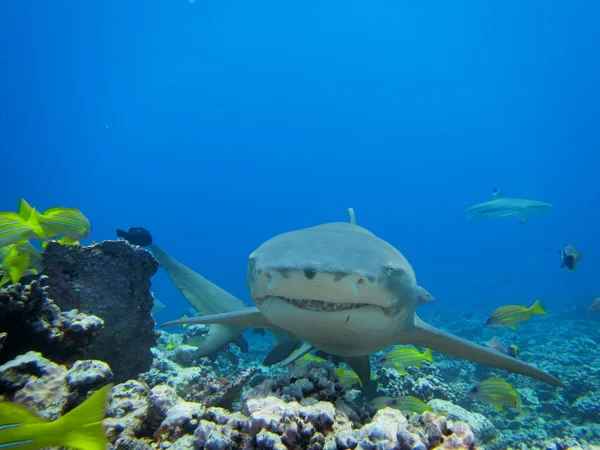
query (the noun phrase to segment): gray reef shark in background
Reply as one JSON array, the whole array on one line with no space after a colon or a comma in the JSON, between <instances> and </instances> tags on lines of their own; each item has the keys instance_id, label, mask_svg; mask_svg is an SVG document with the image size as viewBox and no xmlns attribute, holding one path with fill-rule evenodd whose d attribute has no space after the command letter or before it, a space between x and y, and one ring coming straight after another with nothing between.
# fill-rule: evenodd
<instances>
[{"instance_id":1,"label":"gray reef shark in background","mask_svg":"<svg viewBox=\"0 0 600 450\"><path fill-rule=\"evenodd\" d=\"M155 244L150 244L150 248L160 265L166 272L173 283L188 301L200 314L205 315L225 313L242 310L247 307L242 301L192 270L170 256ZM198 348L197 355L201 357L211 356L230 343L236 343L242 348L247 348L247 343L242 334L248 327L243 325L217 324L211 324L207 337ZM294 351L302 343L296 337L274 327L270 327L278 342L263 363L269 365L277 363Z\"/></svg>"},{"instance_id":2,"label":"gray reef shark in background","mask_svg":"<svg viewBox=\"0 0 600 450\"><path fill-rule=\"evenodd\" d=\"M467 210L467 217L470 224L477 219L503 218L512 217L518 218L522 224L525 224L529 216L547 211L553 208L554 204L532 200L506 197L495 187L492 194L492 200L471 206Z\"/></svg>"},{"instance_id":3,"label":"gray reef shark in background","mask_svg":"<svg viewBox=\"0 0 600 450\"><path fill-rule=\"evenodd\" d=\"M528 364L428 325L416 315L417 298L420 292L413 269L403 255L393 246L362 227L356 225L351 211L351 223L330 223L285 233L268 240L250 255L247 270L247 283L252 298L257 306L219 314L169 322L162 326L186 323L201 323L284 329L306 342L299 350L308 351L313 347L340 357L351 366L365 385L370 379L370 367L369 355L399 344L410 344L427 348L485 365L532 377L554 386L564 387L563 383L554 377Z\"/></svg>"}]
</instances>

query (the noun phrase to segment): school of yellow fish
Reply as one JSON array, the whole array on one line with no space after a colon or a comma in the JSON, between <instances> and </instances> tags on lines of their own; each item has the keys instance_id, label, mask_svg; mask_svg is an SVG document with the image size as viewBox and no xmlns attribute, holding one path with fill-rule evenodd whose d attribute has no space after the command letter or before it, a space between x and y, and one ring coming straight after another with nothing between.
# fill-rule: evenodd
<instances>
[{"instance_id":1,"label":"school of yellow fish","mask_svg":"<svg viewBox=\"0 0 600 450\"><path fill-rule=\"evenodd\" d=\"M28 241L31 239L40 240L43 249L49 240L57 240L64 244L77 244L81 239L85 239L91 233L91 225L89 221L78 209L62 207L52 207L40 212L30 206L23 198L19 202L18 212L0 212L0 267L2 271L1 286L9 282L16 283L25 275L36 274L40 271L42 258L39 250Z\"/></svg>"}]
</instances>

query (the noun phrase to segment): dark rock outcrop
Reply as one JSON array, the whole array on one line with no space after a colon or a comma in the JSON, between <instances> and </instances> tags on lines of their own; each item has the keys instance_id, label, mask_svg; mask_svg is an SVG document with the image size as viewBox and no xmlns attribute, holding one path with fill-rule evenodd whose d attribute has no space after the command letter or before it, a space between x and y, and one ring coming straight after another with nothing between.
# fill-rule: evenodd
<instances>
[{"instance_id":1,"label":"dark rock outcrop","mask_svg":"<svg viewBox=\"0 0 600 450\"><path fill-rule=\"evenodd\" d=\"M110 365L117 383L136 378L141 373L150 369L152 362L150 350L156 343L155 323L151 315L153 300L150 290L151 278L158 269L158 264L150 253L142 249L130 246L123 241L103 241L102 243L85 246L62 245L54 242L49 243L43 254L44 273L49 277L49 296L63 309L75 308L82 312L99 316L104 320L104 329L86 356L90 359L105 361Z\"/></svg>"},{"instance_id":2,"label":"dark rock outcrop","mask_svg":"<svg viewBox=\"0 0 600 450\"><path fill-rule=\"evenodd\" d=\"M42 276L28 284L21 284L17 283L0 289L0 364L7 362L17 356L31 350L40 352L46 357L59 363L70 364L77 360L85 357L88 350L103 328L103 321L98 317L82 313L75 310L63 312L47 295L49 278Z\"/></svg>"}]
</instances>

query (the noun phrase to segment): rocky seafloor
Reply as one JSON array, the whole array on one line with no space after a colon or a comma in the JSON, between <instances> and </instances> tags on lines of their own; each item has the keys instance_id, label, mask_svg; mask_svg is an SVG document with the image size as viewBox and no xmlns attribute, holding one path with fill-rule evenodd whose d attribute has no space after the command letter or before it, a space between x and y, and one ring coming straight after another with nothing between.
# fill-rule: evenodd
<instances>
[{"instance_id":1,"label":"rocky seafloor","mask_svg":"<svg viewBox=\"0 0 600 450\"><path fill-rule=\"evenodd\" d=\"M114 382L104 423L111 448L124 449L176 448L180 449L424 449L439 448L538 449L594 448L600 441L600 316L546 317L544 326L530 326L526 333L500 332L499 337L510 342L518 338L519 357L558 375L569 386L568 390L555 389L540 382L436 354L434 363L408 369L404 376L388 369L375 369L378 396L414 395L430 405L434 413L410 414L389 407L375 411L369 407L367 395L355 387L341 384L332 362L312 363L305 367L265 368L260 363L272 345L270 337L251 335L248 353L231 344L214 359L196 357L194 346L180 345L190 337L207 333L204 326L180 328L181 334L156 331L150 315L150 278L157 269L146 251L110 241L87 247L52 245L44 253L52 270L44 275L0 290L0 399L24 404L52 421L81 403L92 391ZM511 382L521 396L524 406L522 415L509 411L500 414L488 404L471 400L464 392L493 374ZM458 334L483 343L499 332L481 328L485 316L474 314L468 319L454 320L444 317L443 326ZM132 322L143 338L122 351L109 352L101 337L108 326L105 339L119 339L119 326L131 333ZM113 313L108 322L101 316L117 294L122 308L134 309L121 323ZM130 289L133 281L142 288Z\"/></svg>"}]
</instances>

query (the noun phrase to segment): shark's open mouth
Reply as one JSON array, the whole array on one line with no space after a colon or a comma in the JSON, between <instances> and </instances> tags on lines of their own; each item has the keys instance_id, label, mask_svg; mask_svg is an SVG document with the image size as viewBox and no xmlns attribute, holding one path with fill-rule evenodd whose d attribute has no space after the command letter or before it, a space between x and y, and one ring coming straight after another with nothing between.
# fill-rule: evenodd
<instances>
[{"instance_id":1,"label":"shark's open mouth","mask_svg":"<svg viewBox=\"0 0 600 450\"><path fill-rule=\"evenodd\" d=\"M277 297L292 305L303 309L315 311L337 311L357 308L370 305L366 303L337 303L320 300L295 299L284 297Z\"/></svg>"}]
</instances>

